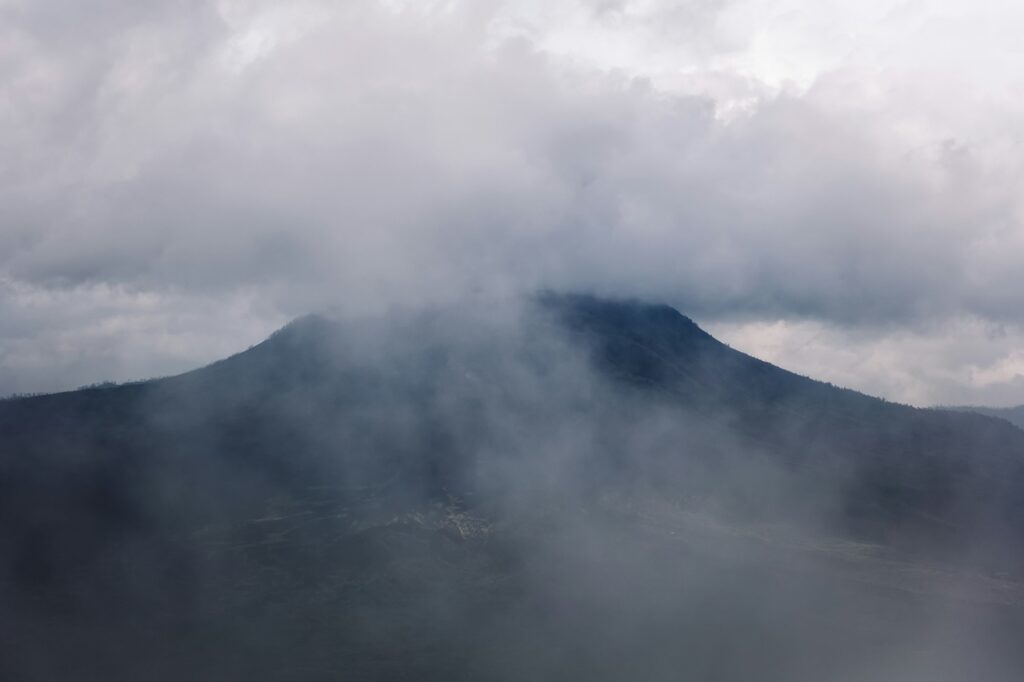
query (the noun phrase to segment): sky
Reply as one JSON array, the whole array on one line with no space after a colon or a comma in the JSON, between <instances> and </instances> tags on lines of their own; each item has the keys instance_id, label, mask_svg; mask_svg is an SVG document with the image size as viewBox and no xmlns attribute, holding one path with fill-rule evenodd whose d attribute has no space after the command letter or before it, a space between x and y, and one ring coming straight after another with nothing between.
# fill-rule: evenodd
<instances>
[{"instance_id":1,"label":"sky","mask_svg":"<svg viewBox=\"0 0 1024 682\"><path fill-rule=\"evenodd\" d=\"M296 316L324 308L353 313L561 288L668 302L734 347L803 374L914 405L1024 403L1024 174L1024 5L1003 0L679 0L438 0L144 1L0 0L0 394L59 390L104 380L123 381L184 371L246 348Z\"/></svg>"}]
</instances>

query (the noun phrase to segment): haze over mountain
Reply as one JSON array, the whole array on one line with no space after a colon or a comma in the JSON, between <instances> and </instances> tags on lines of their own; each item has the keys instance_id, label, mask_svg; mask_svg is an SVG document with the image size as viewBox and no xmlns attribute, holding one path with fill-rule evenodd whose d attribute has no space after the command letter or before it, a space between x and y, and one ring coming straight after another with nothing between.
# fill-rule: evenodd
<instances>
[{"instance_id":1,"label":"haze over mountain","mask_svg":"<svg viewBox=\"0 0 1024 682\"><path fill-rule=\"evenodd\" d=\"M1024 60L1024 2L1009 0L193 0L0 0L0 397L0 494L0 682L366 681L1020 682L1024 676L1024 431L1017 411L925 406L1024 404Z\"/></svg>"},{"instance_id":2,"label":"haze over mountain","mask_svg":"<svg viewBox=\"0 0 1024 682\"><path fill-rule=\"evenodd\" d=\"M999 418L898 405L806 378L730 349L667 305L547 293L537 298L337 319L327 316L302 317L247 351L178 377L0 401L0 678L23 680L640 679L879 680L1012 680L1024 664L1017 636L1024 624L1024 432Z\"/></svg>"}]
</instances>

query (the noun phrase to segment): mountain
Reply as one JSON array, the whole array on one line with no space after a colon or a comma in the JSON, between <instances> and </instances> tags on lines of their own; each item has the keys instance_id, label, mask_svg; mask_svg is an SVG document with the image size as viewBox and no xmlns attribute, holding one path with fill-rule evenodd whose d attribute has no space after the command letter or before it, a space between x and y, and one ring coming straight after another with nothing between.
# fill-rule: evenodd
<instances>
[{"instance_id":1,"label":"mountain","mask_svg":"<svg viewBox=\"0 0 1024 682\"><path fill-rule=\"evenodd\" d=\"M964 679L1015 679L1022 663L1015 643L1024 626L1024 431L989 416L900 406L803 377L730 349L669 306L548 293L525 302L390 314L345 321L315 315L299 319L245 352L179 377L0 402L0 674L3 679L680 679ZM958 629L965 611L971 614L971 632Z\"/></svg>"},{"instance_id":2,"label":"mountain","mask_svg":"<svg viewBox=\"0 0 1024 682\"><path fill-rule=\"evenodd\" d=\"M1024 405L1012 407L1001 408L974 406L955 406L943 408L949 410L975 413L998 418L1003 419L1024 430Z\"/></svg>"}]
</instances>

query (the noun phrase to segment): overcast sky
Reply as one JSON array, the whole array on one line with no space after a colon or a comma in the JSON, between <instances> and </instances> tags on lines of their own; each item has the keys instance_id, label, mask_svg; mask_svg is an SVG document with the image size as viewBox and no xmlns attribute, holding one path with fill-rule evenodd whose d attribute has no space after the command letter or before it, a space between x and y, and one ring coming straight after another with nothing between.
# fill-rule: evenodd
<instances>
[{"instance_id":1,"label":"overcast sky","mask_svg":"<svg viewBox=\"0 0 1024 682\"><path fill-rule=\"evenodd\" d=\"M734 346L796 371L903 402L1024 404L1024 5L1006 0L518 0L241 1L0 0L0 394L67 388L104 379L125 380L186 370L247 347L294 316L326 307L357 311L551 287L664 299Z\"/></svg>"}]
</instances>

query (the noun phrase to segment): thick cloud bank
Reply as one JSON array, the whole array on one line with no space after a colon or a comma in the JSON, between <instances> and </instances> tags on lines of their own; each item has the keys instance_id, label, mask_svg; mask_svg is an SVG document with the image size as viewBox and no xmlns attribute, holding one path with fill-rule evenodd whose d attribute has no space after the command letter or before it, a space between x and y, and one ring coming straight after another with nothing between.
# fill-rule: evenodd
<instances>
[{"instance_id":1,"label":"thick cloud bank","mask_svg":"<svg viewBox=\"0 0 1024 682\"><path fill-rule=\"evenodd\" d=\"M290 316L330 306L353 310L445 300L476 292L501 295L547 287L655 297L730 331L729 340L751 351L763 345L757 326L781 320L795 336L773 359L900 400L1024 402L1012 353L1023 337L1019 129L1011 59L1019 10L1001 7L985 19L954 2L941 12L875 0L855 10L763 1L665 3L648 1L539 3L469 2L206 2L82 3L6 0L0 8L0 369L0 393L53 389L105 378L123 379L183 369L256 341ZM821 336L826 329L822 359L805 366L802 347ZM864 359L848 369L834 361L851 352ZM929 338L930 356L906 338Z\"/></svg>"}]
</instances>

